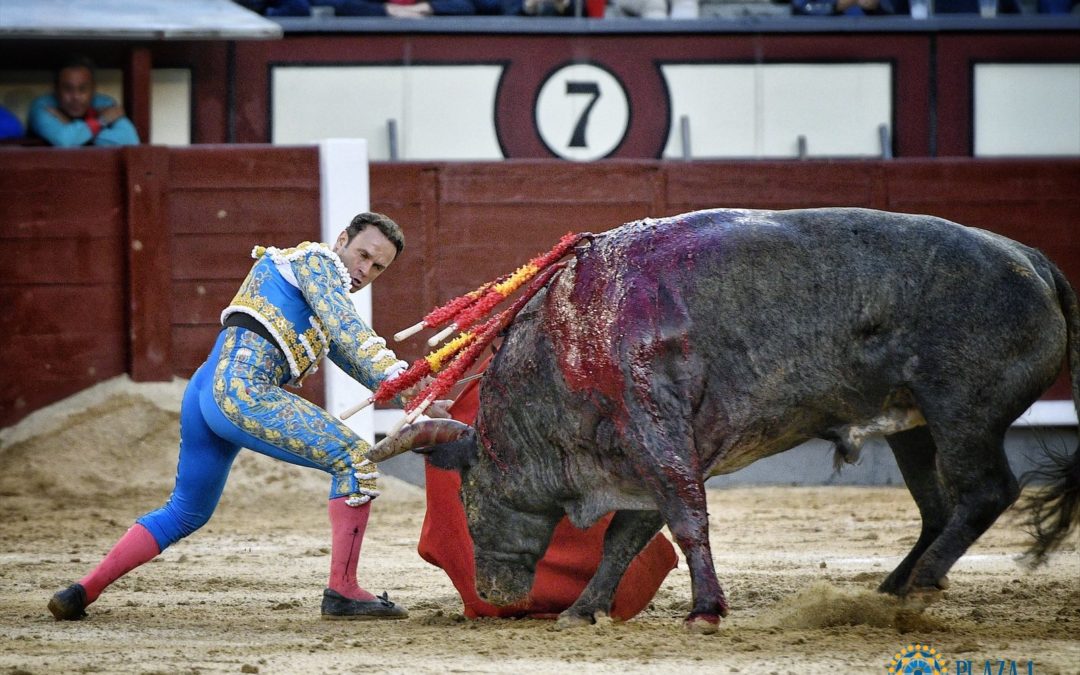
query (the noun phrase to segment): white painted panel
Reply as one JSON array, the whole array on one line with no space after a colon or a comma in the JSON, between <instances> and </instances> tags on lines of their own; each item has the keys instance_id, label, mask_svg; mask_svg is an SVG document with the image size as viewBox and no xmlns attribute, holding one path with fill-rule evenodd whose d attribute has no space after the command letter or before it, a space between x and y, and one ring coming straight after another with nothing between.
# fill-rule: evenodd
<instances>
[{"instance_id":1,"label":"white painted panel","mask_svg":"<svg viewBox=\"0 0 1080 675\"><path fill-rule=\"evenodd\" d=\"M884 124L891 126L892 108L891 66L883 63L864 63L860 64L776 64L763 66L762 127L762 155L766 157L797 157L797 135L806 136L809 156L881 156L878 126Z\"/></svg>"},{"instance_id":2,"label":"white painted panel","mask_svg":"<svg viewBox=\"0 0 1080 675\"><path fill-rule=\"evenodd\" d=\"M192 102L191 71L187 69L152 69L151 120L150 143L161 145L185 146L191 144L191 114Z\"/></svg>"},{"instance_id":3,"label":"white painted panel","mask_svg":"<svg viewBox=\"0 0 1080 675\"><path fill-rule=\"evenodd\" d=\"M272 74L272 119L271 142L277 144L312 144L324 138L367 138L369 160L388 159L390 154L386 120L403 118L404 84L399 67L304 67L275 67Z\"/></svg>"},{"instance_id":4,"label":"white painted panel","mask_svg":"<svg viewBox=\"0 0 1080 675\"><path fill-rule=\"evenodd\" d=\"M1080 64L976 64L974 76L974 155L979 156L1080 156Z\"/></svg>"},{"instance_id":5,"label":"white painted panel","mask_svg":"<svg viewBox=\"0 0 1080 675\"><path fill-rule=\"evenodd\" d=\"M664 157L681 157L680 117L689 116L692 157L797 157L797 136L806 135L809 155L814 156L880 156L878 128L882 123L891 126L893 108L891 65L882 63L848 63L842 64L676 64L661 66L672 100L671 126Z\"/></svg>"},{"instance_id":6,"label":"white painted panel","mask_svg":"<svg viewBox=\"0 0 1080 675\"><path fill-rule=\"evenodd\" d=\"M470 66L412 66L404 68L405 86L404 122L400 141L401 159L418 160L498 160L503 158L497 139L494 123L497 86L503 66L474 65Z\"/></svg>"},{"instance_id":7,"label":"white painted panel","mask_svg":"<svg viewBox=\"0 0 1080 675\"><path fill-rule=\"evenodd\" d=\"M751 157L759 155L755 141L756 134L755 65L680 64L661 66L662 74L666 81L671 100L671 129L664 153L664 157L682 157L682 142L680 134L680 119L685 116L689 117L692 155L696 157Z\"/></svg>"},{"instance_id":8,"label":"white painted panel","mask_svg":"<svg viewBox=\"0 0 1080 675\"><path fill-rule=\"evenodd\" d=\"M368 139L369 160L386 160L390 155L388 120L397 120L399 159L501 159L494 128L494 110L496 89L501 66L473 66L368 66L346 67L279 67L274 69L272 80L272 142L276 144L307 144L328 137Z\"/></svg>"},{"instance_id":9,"label":"white painted panel","mask_svg":"<svg viewBox=\"0 0 1080 675\"><path fill-rule=\"evenodd\" d=\"M116 69L104 69L96 71L95 75L96 81L96 91L110 96L121 103L123 102L123 74L122 70ZM49 73L46 81L47 83L45 91L51 90L53 74Z\"/></svg>"}]
</instances>

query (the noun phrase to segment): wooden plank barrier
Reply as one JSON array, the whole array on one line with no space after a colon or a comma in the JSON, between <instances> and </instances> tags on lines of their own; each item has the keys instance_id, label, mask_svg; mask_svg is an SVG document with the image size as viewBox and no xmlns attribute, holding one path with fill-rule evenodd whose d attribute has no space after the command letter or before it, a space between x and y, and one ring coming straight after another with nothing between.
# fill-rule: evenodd
<instances>
[{"instance_id":1,"label":"wooden plank barrier","mask_svg":"<svg viewBox=\"0 0 1080 675\"><path fill-rule=\"evenodd\" d=\"M833 206L854 206L936 215L1000 233L1045 251L1080 290L1080 160L909 159L884 161L773 161L709 162L614 161L585 164L543 160L518 160L494 163L374 164L371 171L372 206L398 219L408 236L404 260L374 285L375 330L388 336L416 322L431 308L511 269L548 248L566 231L603 231L642 217L672 215L696 209L727 207L775 209ZM425 332L395 346L400 356L410 361L427 353ZM1051 399L1070 399L1069 385L1063 375L1046 396Z\"/></svg>"},{"instance_id":2,"label":"wooden plank barrier","mask_svg":"<svg viewBox=\"0 0 1080 675\"><path fill-rule=\"evenodd\" d=\"M0 392L0 427L13 424L34 410L125 371L138 381L190 376L201 362L219 329L219 316L251 264L249 253L254 244L285 246L319 237L319 185L317 148L201 145L181 148L147 146L119 149L0 148L0 242L4 270L0 278L0 356L5 364ZM408 241L404 255L374 287L374 329L387 336L415 322L432 307L518 266L569 231L603 231L634 219L715 207L784 208L848 205L937 215L997 232L1044 250L1080 289L1080 160L904 160L884 161L714 162L611 161L594 163L529 160L482 163L374 163L371 168L372 209L389 214L403 226ZM427 352L423 333L395 347L409 361ZM321 377L300 391L318 403L323 400ZM1069 399L1068 383L1062 376L1046 398Z\"/></svg>"},{"instance_id":3,"label":"wooden plank barrier","mask_svg":"<svg viewBox=\"0 0 1080 675\"><path fill-rule=\"evenodd\" d=\"M102 149L71 150L6 148L0 151L0 304L0 360L3 364L0 389L0 426L10 425L33 411L108 378L124 373L127 369L125 286L124 170L121 152Z\"/></svg>"},{"instance_id":4,"label":"wooden plank barrier","mask_svg":"<svg viewBox=\"0 0 1080 675\"><path fill-rule=\"evenodd\" d=\"M175 148L144 146L117 149L0 148L0 244L5 268L0 283L1 329L5 337L0 347L5 366L0 395L0 427L11 425L35 410L126 371L136 381L189 377L205 357L219 329L219 316L251 265L250 250L257 243L285 246L319 236L318 156L316 148L275 148L268 146L198 146ZM321 380L309 380L301 392L320 403L323 399Z\"/></svg>"}]
</instances>

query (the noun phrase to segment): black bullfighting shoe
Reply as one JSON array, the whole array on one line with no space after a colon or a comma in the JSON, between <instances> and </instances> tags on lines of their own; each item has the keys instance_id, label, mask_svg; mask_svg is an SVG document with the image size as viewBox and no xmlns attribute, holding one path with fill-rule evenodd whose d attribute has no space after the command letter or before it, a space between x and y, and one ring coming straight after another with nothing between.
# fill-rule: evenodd
<instances>
[{"instance_id":1,"label":"black bullfighting shoe","mask_svg":"<svg viewBox=\"0 0 1080 675\"><path fill-rule=\"evenodd\" d=\"M86 593L83 586L76 583L63 590L56 592L49 601L48 608L56 620L78 620L87 616L85 610L86 604Z\"/></svg>"},{"instance_id":2,"label":"black bullfighting shoe","mask_svg":"<svg viewBox=\"0 0 1080 675\"><path fill-rule=\"evenodd\" d=\"M328 588L324 590L321 611L322 618L329 620L365 620L388 619L403 619L408 617L408 611L389 600L387 591L370 601L361 601L348 598Z\"/></svg>"}]
</instances>

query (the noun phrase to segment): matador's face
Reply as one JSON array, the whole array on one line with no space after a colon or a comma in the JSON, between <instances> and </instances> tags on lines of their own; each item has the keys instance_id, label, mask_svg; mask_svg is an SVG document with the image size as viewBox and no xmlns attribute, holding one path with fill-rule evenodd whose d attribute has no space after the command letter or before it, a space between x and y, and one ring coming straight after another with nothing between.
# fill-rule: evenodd
<instances>
[{"instance_id":1,"label":"matador's face","mask_svg":"<svg viewBox=\"0 0 1080 675\"><path fill-rule=\"evenodd\" d=\"M367 226L348 241L347 232L342 232L335 243L334 250L348 270L351 280L350 292L356 292L369 284L390 266L396 256L396 247L377 227Z\"/></svg>"}]
</instances>

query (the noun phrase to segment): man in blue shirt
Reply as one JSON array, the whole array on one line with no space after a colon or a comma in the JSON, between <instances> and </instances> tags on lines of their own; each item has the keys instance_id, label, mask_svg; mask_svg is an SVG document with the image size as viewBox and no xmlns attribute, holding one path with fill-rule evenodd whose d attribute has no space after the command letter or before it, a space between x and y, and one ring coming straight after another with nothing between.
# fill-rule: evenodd
<instances>
[{"instance_id":1,"label":"man in blue shirt","mask_svg":"<svg viewBox=\"0 0 1080 675\"><path fill-rule=\"evenodd\" d=\"M94 65L87 57L73 56L66 61L56 73L54 92L36 98L31 104L28 115L28 129L58 147L135 145L139 143L138 133L130 120L125 116L123 108L111 97L96 92Z\"/></svg>"}]
</instances>

